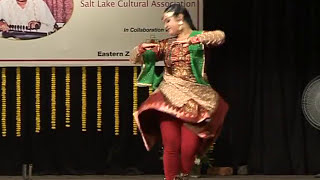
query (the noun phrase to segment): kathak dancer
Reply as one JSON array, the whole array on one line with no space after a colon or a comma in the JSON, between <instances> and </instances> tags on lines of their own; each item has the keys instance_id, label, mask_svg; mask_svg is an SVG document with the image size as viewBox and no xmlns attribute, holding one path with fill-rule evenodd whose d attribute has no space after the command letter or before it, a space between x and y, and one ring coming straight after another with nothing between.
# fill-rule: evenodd
<instances>
[{"instance_id":1,"label":"kathak dancer","mask_svg":"<svg viewBox=\"0 0 320 180\"><path fill-rule=\"evenodd\" d=\"M205 71L205 47L219 46L225 42L225 35L223 31L218 30L212 31L197 31L186 8L178 4L173 4L165 9L162 19L165 28L171 37L163 40L157 43L143 43L134 48L131 54L130 61L133 63L139 63L143 65L142 70L138 79L138 85L145 86L152 86L156 89L134 114L134 117L137 123L147 150L150 150L158 140L162 140L164 151L163 159L165 178L167 180L188 179L189 174L193 166L196 155L203 154L216 140L221 132L225 116L228 110L228 105L224 100L208 83ZM156 61L164 61L164 72L159 76L155 75L154 68Z\"/></svg>"}]
</instances>

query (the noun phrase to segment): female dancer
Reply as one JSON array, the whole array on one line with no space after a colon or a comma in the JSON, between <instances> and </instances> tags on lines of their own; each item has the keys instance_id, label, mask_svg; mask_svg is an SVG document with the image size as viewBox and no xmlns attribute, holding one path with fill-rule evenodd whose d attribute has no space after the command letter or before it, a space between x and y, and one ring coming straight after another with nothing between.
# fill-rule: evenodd
<instances>
[{"instance_id":1,"label":"female dancer","mask_svg":"<svg viewBox=\"0 0 320 180\"><path fill-rule=\"evenodd\" d=\"M155 91L139 108L134 114L145 145L148 151L161 137L164 148L164 153L163 158L165 178L167 180L187 179L193 165L194 165L195 155L204 153L209 146L216 140L221 131L224 119L228 109L228 105L209 84L206 79L206 75L204 71L205 63L205 51L204 46L217 46L224 43L225 37L224 32L219 30L213 31L196 31L191 19L190 15L187 9L178 4L174 4L165 9L162 20L165 28L172 37L168 39L163 40L158 43L143 43L134 48L131 54L130 61L134 63L138 63L143 64L143 68L138 80L138 85L158 87ZM164 72L160 77L156 77L154 70L155 61L159 61L163 60L165 65Z\"/></svg>"}]
</instances>

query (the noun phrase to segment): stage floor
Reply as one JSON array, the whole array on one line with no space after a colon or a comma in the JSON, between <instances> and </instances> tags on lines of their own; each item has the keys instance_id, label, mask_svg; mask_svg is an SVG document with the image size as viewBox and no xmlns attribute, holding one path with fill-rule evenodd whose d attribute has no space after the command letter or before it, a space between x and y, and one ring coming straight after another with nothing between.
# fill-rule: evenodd
<instances>
[{"instance_id":1,"label":"stage floor","mask_svg":"<svg viewBox=\"0 0 320 180\"><path fill-rule=\"evenodd\" d=\"M64 175L62 176L34 176L33 175L32 180L163 180L163 176L159 175L152 175L132 176L120 176L116 175L112 176L108 175L102 176L104 175L98 176L72 176ZM318 179L313 176L271 176L253 175L249 175L247 176L205 176L198 178L191 178L191 180L207 180L211 179L216 180L232 179L236 180L299 180ZM22 177L16 176L0 176L0 180L22 180Z\"/></svg>"}]
</instances>

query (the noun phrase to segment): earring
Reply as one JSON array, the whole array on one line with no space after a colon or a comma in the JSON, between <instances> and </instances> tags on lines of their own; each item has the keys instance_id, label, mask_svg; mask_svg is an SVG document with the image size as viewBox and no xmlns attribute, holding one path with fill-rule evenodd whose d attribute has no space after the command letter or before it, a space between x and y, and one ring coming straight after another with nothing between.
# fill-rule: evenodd
<instances>
[{"instance_id":1,"label":"earring","mask_svg":"<svg viewBox=\"0 0 320 180\"><path fill-rule=\"evenodd\" d=\"M182 29L183 21L179 21L178 23L179 27L179 30L182 31Z\"/></svg>"}]
</instances>

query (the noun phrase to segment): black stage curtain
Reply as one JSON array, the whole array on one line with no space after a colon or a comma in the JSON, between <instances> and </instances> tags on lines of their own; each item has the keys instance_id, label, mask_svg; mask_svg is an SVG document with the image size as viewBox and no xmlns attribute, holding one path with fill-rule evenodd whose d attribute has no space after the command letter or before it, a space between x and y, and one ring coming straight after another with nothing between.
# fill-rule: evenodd
<instances>
[{"instance_id":1,"label":"black stage curtain","mask_svg":"<svg viewBox=\"0 0 320 180\"><path fill-rule=\"evenodd\" d=\"M221 48L211 50L212 58L209 64L211 83L227 100L230 104L230 109L222 135L217 143L215 152L216 164L223 166L232 166L236 168L242 165L248 165L249 172L256 174L312 174L320 172L320 157L318 153L320 149L320 132L310 126L303 116L301 108L301 97L305 86L313 78L320 74L320 55L318 50L320 39L319 33L320 29L320 22L319 5L315 1L282 0L216 1L206 0L205 5L205 29L223 29L227 35L226 44Z\"/></svg>"},{"instance_id":2,"label":"black stage curtain","mask_svg":"<svg viewBox=\"0 0 320 180\"><path fill-rule=\"evenodd\" d=\"M97 93L96 89L97 67L87 67L87 132L81 132L82 84L82 67L74 67L70 68L71 80L70 79L71 101L71 127L65 127L65 86L66 68L59 66L56 70L56 95L57 99L56 110L57 124L55 130L51 129L51 68L40 68L41 86L40 96L41 102L41 129L39 134L35 132L36 125L35 118L35 78L36 68L21 68L21 98L22 137L16 137L16 68L6 68L6 82L7 137L0 137L0 154L1 158L0 169L0 174L5 175L17 175L21 174L22 164L33 164L34 174L140 174L138 173L157 174L162 173L160 154L161 146L159 145L150 152L146 152L140 135L133 136L132 98L133 90L133 67L120 67L120 136L115 136L114 104L115 94L114 77L115 67L102 67L102 84L103 88L102 97L102 111L103 127L101 132L97 132ZM140 88L138 92L139 104L147 98L149 92L148 88Z\"/></svg>"},{"instance_id":3,"label":"black stage curtain","mask_svg":"<svg viewBox=\"0 0 320 180\"><path fill-rule=\"evenodd\" d=\"M320 132L311 127L303 116L300 105L301 97L304 88L311 79L320 74L320 55L316 48L319 43L319 7L315 1L281 0L220 1L212 0L205 0L204 13L204 28L208 30L221 29L227 34L226 45L210 50L207 66L210 83L230 103L230 111L226 119L222 135L216 144L213 154L216 166L231 166L236 168L242 165L248 165L250 174L312 174L320 172ZM132 136L132 81L133 67L120 67L120 136L114 136L114 67L102 67L103 85L103 132L96 132L96 67L87 67L87 103L87 132L81 132L81 67L71 68L71 128L65 127L65 68L59 67L57 71L57 130L50 129L51 103L50 90L51 68L41 68L41 133L35 133L35 68L21 68L22 124L22 138L15 137L16 100L16 68L7 68L6 81L7 137L0 137L0 175L17 175L21 173L21 164L26 163L33 163L35 174L133 174L142 172L146 174L162 174L161 146L157 145L151 152L146 152L140 136ZM148 89L141 88L139 92L139 105L148 97Z\"/></svg>"}]
</instances>

